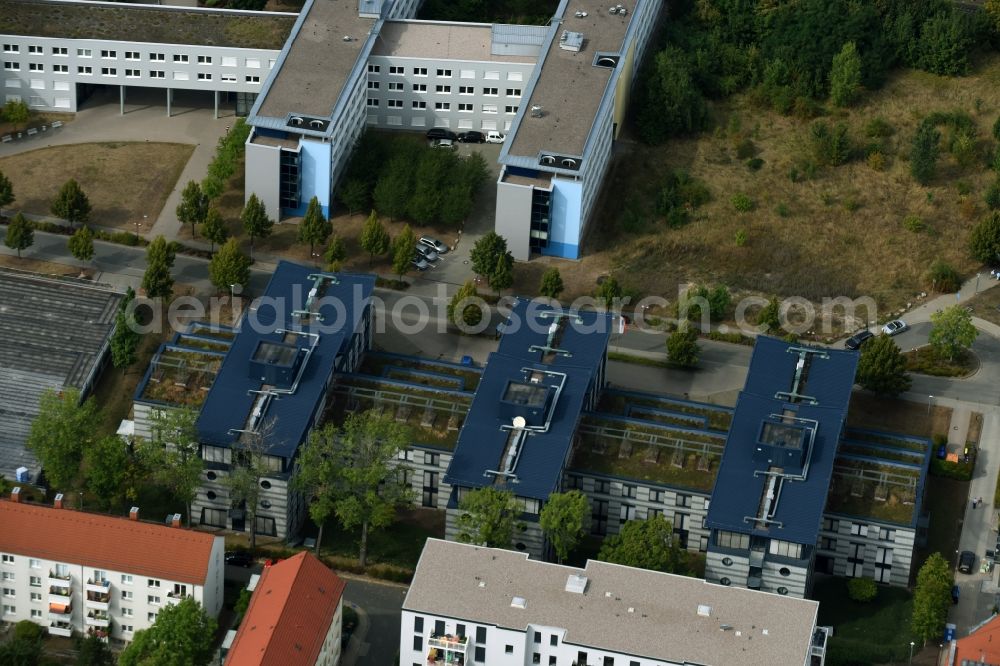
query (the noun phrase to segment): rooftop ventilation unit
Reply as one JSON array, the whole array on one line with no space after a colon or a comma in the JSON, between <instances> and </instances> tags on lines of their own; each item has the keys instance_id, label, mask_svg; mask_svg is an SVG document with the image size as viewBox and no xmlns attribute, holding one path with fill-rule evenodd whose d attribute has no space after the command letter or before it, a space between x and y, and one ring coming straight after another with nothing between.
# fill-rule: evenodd
<instances>
[{"instance_id":1,"label":"rooftop ventilation unit","mask_svg":"<svg viewBox=\"0 0 1000 666\"><path fill-rule=\"evenodd\" d=\"M556 157L549 155L543 155L540 160L540 163L546 165L554 165L556 162Z\"/></svg>"},{"instance_id":2,"label":"rooftop ventilation unit","mask_svg":"<svg viewBox=\"0 0 1000 666\"><path fill-rule=\"evenodd\" d=\"M538 118L543 117L544 114L542 105L532 105L531 110L530 108L531 117Z\"/></svg>"},{"instance_id":3,"label":"rooftop ventilation unit","mask_svg":"<svg viewBox=\"0 0 1000 666\"><path fill-rule=\"evenodd\" d=\"M300 117L292 117L290 120L289 124L293 126L300 126L304 123L304 119Z\"/></svg>"},{"instance_id":4,"label":"rooftop ventilation unit","mask_svg":"<svg viewBox=\"0 0 1000 666\"><path fill-rule=\"evenodd\" d=\"M697 608L697 615L701 617L710 617L712 609L711 606L699 604Z\"/></svg>"},{"instance_id":5,"label":"rooftop ventilation unit","mask_svg":"<svg viewBox=\"0 0 1000 666\"><path fill-rule=\"evenodd\" d=\"M577 168L577 160L570 158L563 158L561 162L562 166L566 168Z\"/></svg>"},{"instance_id":6,"label":"rooftop ventilation unit","mask_svg":"<svg viewBox=\"0 0 1000 666\"><path fill-rule=\"evenodd\" d=\"M578 52L582 50L584 39L583 33L564 30L560 37L560 41L559 46L561 49L573 52Z\"/></svg>"},{"instance_id":7,"label":"rooftop ventilation unit","mask_svg":"<svg viewBox=\"0 0 1000 666\"><path fill-rule=\"evenodd\" d=\"M588 584L588 580L586 576L575 574L570 574L567 579L565 587L565 591L573 593L582 594L585 592Z\"/></svg>"},{"instance_id":8,"label":"rooftop ventilation unit","mask_svg":"<svg viewBox=\"0 0 1000 666\"><path fill-rule=\"evenodd\" d=\"M613 15L617 15L626 16L628 12L627 8L620 4L609 8L609 14Z\"/></svg>"},{"instance_id":9,"label":"rooftop ventilation unit","mask_svg":"<svg viewBox=\"0 0 1000 666\"><path fill-rule=\"evenodd\" d=\"M574 15L577 18L584 18L588 16L588 13L585 11L576 11Z\"/></svg>"},{"instance_id":10,"label":"rooftop ventilation unit","mask_svg":"<svg viewBox=\"0 0 1000 666\"><path fill-rule=\"evenodd\" d=\"M352 41L352 37L349 35L345 35L342 37L342 41L345 42L350 42Z\"/></svg>"},{"instance_id":11,"label":"rooftop ventilation unit","mask_svg":"<svg viewBox=\"0 0 1000 666\"><path fill-rule=\"evenodd\" d=\"M314 129L323 129L325 124L323 120L314 119L309 121L310 127Z\"/></svg>"},{"instance_id":12,"label":"rooftop ventilation unit","mask_svg":"<svg viewBox=\"0 0 1000 666\"><path fill-rule=\"evenodd\" d=\"M618 62L618 56L599 56L595 62L596 66L602 67L613 68L617 66Z\"/></svg>"},{"instance_id":13,"label":"rooftop ventilation unit","mask_svg":"<svg viewBox=\"0 0 1000 666\"><path fill-rule=\"evenodd\" d=\"M511 603L511 607L513 608L526 609L526 598L518 596L513 596Z\"/></svg>"}]
</instances>

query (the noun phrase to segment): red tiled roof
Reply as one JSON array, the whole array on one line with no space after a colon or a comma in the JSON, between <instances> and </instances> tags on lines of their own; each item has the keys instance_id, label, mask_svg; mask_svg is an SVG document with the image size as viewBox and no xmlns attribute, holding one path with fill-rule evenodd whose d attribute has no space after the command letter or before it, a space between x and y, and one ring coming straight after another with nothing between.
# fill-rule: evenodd
<instances>
[{"instance_id":1,"label":"red tiled roof","mask_svg":"<svg viewBox=\"0 0 1000 666\"><path fill-rule=\"evenodd\" d=\"M265 568L253 594L250 604L226 659L227 663L243 666L313 666L321 650L346 584L327 567L305 550L292 557Z\"/></svg>"},{"instance_id":2,"label":"red tiled roof","mask_svg":"<svg viewBox=\"0 0 1000 666\"><path fill-rule=\"evenodd\" d=\"M956 651L953 659L948 663L962 664L964 659L975 663L1000 664L1000 618L996 618L986 623L973 633L956 641Z\"/></svg>"},{"instance_id":3,"label":"red tiled roof","mask_svg":"<svg viewBox=\"0 0 1000 666\"><path fill-rule=\"evenodd\" d=\"M213 544L216 538L211 534L122 518L3 500L0 504L0 551L12 554L70 564L80 564L91 568L129 573L172 581L203 585L207 576Z\"/></svg>"}]
</instances>

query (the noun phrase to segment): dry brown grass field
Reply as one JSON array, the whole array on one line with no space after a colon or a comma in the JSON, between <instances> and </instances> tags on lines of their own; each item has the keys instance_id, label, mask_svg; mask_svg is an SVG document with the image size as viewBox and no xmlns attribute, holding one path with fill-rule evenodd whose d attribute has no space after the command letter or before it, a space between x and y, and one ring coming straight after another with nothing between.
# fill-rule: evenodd
<instances>
[{"instance_id":1,"label":"dry brown grass field","mask_svg":"<svg viewBox=\"0 0 1000 666\"><path fill-rule=\"evenodd\" d=\"M986 162L994 147L991 129L1000 111L1000 57L994 56L980 63L971 77L948 78L912 71L895 73L883 88L865 96L859 105L849 110L827 109L823 120L832 125L847 122L853 146L860 156L840 167L819 167L812 179L793 181L789 172L810 156L809 134L811 122L755 108L745 95L714 105L715 128L694 139L675 140L654 148L623 140L585 247L585 258L570 271L579 278L568 280L567 296L593 291L595 275L612 271L626 287L641 293L676 297L678 284L694 282L728 285L734 292L801 296L814 301L827 296L874 296L881 309L902 307L928 286L922 278L932 260L944 259L967 277L978 269L967 250L969 231L985 213L983 193L994 177ZM919 120L932 111L969 113L978 128L977 160L964 170L943 150L935 179L925 188L910 176L908 153ZM712 201L693 211L691 223L671 230L655 214L655 203L664 175L681 168L708 184ZM865 124L879 116L889 122L895 132L884 141L885 167L875 170L864 160ZM756 173L734 154L737 142L750 139L764 165ZM739 193L749 196L757 206L752 213L736 213L730 199ZM645 221L638 233L622 224L630 209ZM927 229L916 233L902 226L908 215L920 217ZM746 243L739 247L735 239L739 229L746 233Z\"/></svg>"}]
</instances>

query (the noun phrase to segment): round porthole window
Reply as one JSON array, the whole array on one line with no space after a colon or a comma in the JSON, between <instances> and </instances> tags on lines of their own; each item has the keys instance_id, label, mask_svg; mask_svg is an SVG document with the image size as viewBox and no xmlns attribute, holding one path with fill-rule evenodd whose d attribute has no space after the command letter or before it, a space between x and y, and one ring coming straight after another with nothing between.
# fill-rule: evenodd
<instances>
[{"instance_id":1,"label":"round porthole window","mask_svg":"<svg viewBox=\"0 0 1000 666\"><path fill-rule=\"evenodd\" d=\"M217 478L217 474L213 471L208 471L210 472L207 472L206 476L208 480L214 480Z\"/></svg>"},{"instance_id":2,"label":"round porthole window","mask_svg":"<svg viewBox=\"0 0 1000 666\"><path fill-rule=\"evenodd\" d=\"M260 502L260 506L265 509L269 509L272 505L270 501L266 500L261 500Z\"/></svg>"},{"instance_id":3,"label":"round porthole window","mask_svg":"<svg viewBox=\"0 0 1000 666\"><path fill-rule=\"evenodd\" d=\"M211 491L207 491L206 495L209 500L215 500L217 496L215 492Z\"/></svg>"},{"instance_id":4,"label":"round porthole window","mask_svg":"<svg viewBox=\"0 0 1000 666\"><path fill-rule=\"evenodd\" d=\"M526 550L526 546L523 542L518 542L515 546L517 550L522 551Z\"/></svg>"},{"instance_id":5,"label":"round porthole window","mask_svg":"<svg viewBox=\"0 0 1000 666\"><path fill-rule=\"evenodd\" d=\"M776 592L780 595L787 595L788 593L788 588L786 587L778 587Z\"/></svg>"},{"instance_id":6,"label":"round porthole window","mask_svg":"<svg viewBox=\"0 0 1000 666\"><path fill-rule=\"evenodd\" d=\"M265 489L269 489L271 488L271 484L268 480L264 480L260 482L260 486Z\"/></svg>"},{"instance_id":7,"label":"round porthole window","mask_svg":"<svg viewBox=\"0 0 1000 666\"><path fill-rule=\"evenodd\" d=\"M790 575L790 569L786 567L783 567L779 569L779 571L780 575L786 577Z\"/></svg>"},{"instance_id":8,"label":"round porthole window","mask_svg":"<svg viewBox=\"0 0 1000 666\"><path fill-rule=\"evenodd\" d=\"M727 577L722 577L719 582L723 585L725 586L729 586L731 584L731 580Z\"/></svg>"},{"instance_id":9,"label":"round porthole window","mask_svg":"<svg viewBox=\"0 0 1000 666\"><path fill-rule=\"evenodd\" d=\"M724 557L722 560L722 564L725 566L732 566L733 562L733 560L729 557Z\"/></svg>"}]
</instances>

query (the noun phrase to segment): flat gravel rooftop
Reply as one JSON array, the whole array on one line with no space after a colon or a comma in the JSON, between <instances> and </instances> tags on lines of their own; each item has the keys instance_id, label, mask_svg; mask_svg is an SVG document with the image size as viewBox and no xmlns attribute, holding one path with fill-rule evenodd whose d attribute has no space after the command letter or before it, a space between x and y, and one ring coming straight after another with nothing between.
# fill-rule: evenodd
<instances>
[{"instance_id":1,"label":"flat gravel rooftop","mask_svg":"<svg viewBox=\"0 0 1000 666\"><path fill-rule=\"evenodd\" d=\"M453 60L533 63L538 59L530 56L492 55L492 26L485 24L463 24L408 21L387 21L379 33L380 37L372 51L372 55L422 58L440 60Z\"/></svg>"}]
</instances>

